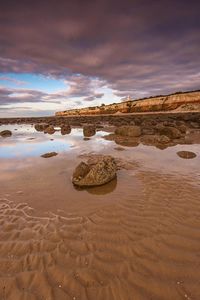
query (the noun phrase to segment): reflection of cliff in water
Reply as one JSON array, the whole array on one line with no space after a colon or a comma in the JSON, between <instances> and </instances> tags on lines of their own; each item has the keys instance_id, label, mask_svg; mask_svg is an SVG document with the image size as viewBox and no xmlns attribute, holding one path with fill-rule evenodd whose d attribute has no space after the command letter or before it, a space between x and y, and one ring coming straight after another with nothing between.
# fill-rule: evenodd
<instances>
[{"instance_id":1,"label":"reflection of cliff in water","mask_svg":"<svg viewBox=\"0 0 200 300\"><path fill-rule=\"evenodd\" d=\"M171 139L167 142L162 142L162 140L159 135L154 134L152 135L149 134L143 135L139 137L131 137L119 135L117 135L113 133L103 136L103 138L109 141L113 141L118 145L124 146L127 147L136 147L142 144L146 146L153 146L161 150L178 145L185 145L200 144L200 130L193 130L193 131L185 135L186 136L182 135L180 138L172 139Z\"/></svg>"}]
</instances>

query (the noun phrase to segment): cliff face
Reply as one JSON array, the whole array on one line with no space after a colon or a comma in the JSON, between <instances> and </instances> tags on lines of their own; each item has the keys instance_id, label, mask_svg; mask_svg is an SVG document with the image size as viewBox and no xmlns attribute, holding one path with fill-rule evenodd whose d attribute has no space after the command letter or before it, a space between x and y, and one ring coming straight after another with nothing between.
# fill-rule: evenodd
<instances>
[{"instance_id":1,"label":"cliff face","mask_svg":"<svg viewBox=\"0 0 200 300\"><path fill-rule=\"evenodd\" d=\"M164 96L159 96L138 100L132 100L124 102L107 105L97 106L78 109L67 110L62 112L56 112L56 116L85 115L93 115L106 114L125 113L148 112L169 111L178 109L183 106L187 106L188 110L192 110L192 105L198 105L200 108L200 91L196 91L194 92L178 93L170 95Z\"/></svg>"}]
</instances>

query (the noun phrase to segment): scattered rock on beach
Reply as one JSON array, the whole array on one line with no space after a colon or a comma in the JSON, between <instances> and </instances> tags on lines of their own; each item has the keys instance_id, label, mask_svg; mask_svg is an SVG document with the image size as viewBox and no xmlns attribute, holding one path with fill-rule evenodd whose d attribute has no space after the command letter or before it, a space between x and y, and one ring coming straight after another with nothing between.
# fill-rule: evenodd
<instances>
[{"instance_id":1,"label":"scattered rock on beach","mask_svg":"<svg viewBox=\"0 0 200 300\"><path fill-rule=\"evenodd\" d=\"M177 155L182 158L185 159L191 159L196 157L196 154L194 152L188 151L181 151L177 152Z\"/></svg>"},{"instance_id":2,"label":"scattered rock on beach","mask_svg":"<svg viewBox=\"0 0 200 300\"><path fill-rule=\"evenodd\" d=\"M34 126L36 131L44 131L48 126L49 128L49 124L45 123L36 123L38 124L34 124L36 125Z\"/></svg>"},{"instance_id":3,"label":"scattered rock on beach","mask_svg":"<svg viewBox=\"0 0 200 300\"><path fill-rule=\"evenodd\" d=\"M61 134L63 135L70 134L71 133L71 129L70 125L62 125L61 128Z\"/></svg>"},{"instance_id":4,"label":"scattered rock on beach","mask_svg":"<svg viewBox=\"0 0 200 300\"><path fill-rule=\"evenodd\" d=\"M138 126L132 126L124 125L126 126L121 126L117 128L116 127L115 134L118 135L133 137L139 137L141 134L141 128Z\"/></svg>"},{"instance_id":5,"label":"scattered rock on beach","mask_svg":"<svg viewBox=\"0 0 200 300\"><path fill-rule=\"evenodd\" d=\"M159 132L161 134L159 135L164 135L170 138L170 139L174 139L179 138L181 137L181 133L178 129L174 127L167 126L162 128L161 128Z\"/></svg>"},{"instance_id":6,"label":"scattered rock on beach","mask_svg":"<svg viewBox=\"0 0 200 300\"><path fill-rule=\"evenodd\" d=\"M45 127L44 133L53 134L55 133L55 130L53 126L52 125L48 126L46 129Z\"/></svg>"},{"instance_id":7,"label":"scattered rock on beach","mask_svg":"<svg viewBox=\"0 0 200 300\"><path fill-rule=\"evenodd\" d=\"M170 142L170 138L168 136L164 135L161 135L157 137L157 139L158 143L165 144L169 143Z\"/></svg>"},{"instance_id":8,"label":"scattered rock on beach","mask_svg":"<svg viewBox=\"0 0 200 300\"><path fill-rule=\"evenodd\" d=\"M84 125L83 128L83 133L85 137L90 137L96 134L96 127L93 125Z\"/></svg>"},{"instance_id":9,"label":"scattered rock on beach","mask_svg":"<svg viewBox=\"0 0 200 300\"><path fill-rule=\"evenodd\" d=\"M104 156L97 158L96 161L88 160L88 162L87 163L81 162L76 168L73 174L72 181L74 185L85 187L95 186L99 186L105 184L109 182L116 177L117 166L115 160L110 156Z\"/></svg>"},{"instance_id":10,"label":"scattered rock on beach","mask_svg":"<svg viewBox=\"0 0 200 300\"><path fill-rule=\"evenodd\" d=\"M0 136L3 137L10 137L12 134L13 133L9 130L4 130L0 132Z\"/></svg>"},{"instance_id":11,"label":"scattered rock on beach","mask_svg":"<svg viewBox=\"0 0 200 300\"><path fill-rule=\"evenodd\" d=\"M50 152L46 153L42 155L40 156L44 158L49 158L57 155L59 153L55 152Z\"/></svg>"}]
</instances>

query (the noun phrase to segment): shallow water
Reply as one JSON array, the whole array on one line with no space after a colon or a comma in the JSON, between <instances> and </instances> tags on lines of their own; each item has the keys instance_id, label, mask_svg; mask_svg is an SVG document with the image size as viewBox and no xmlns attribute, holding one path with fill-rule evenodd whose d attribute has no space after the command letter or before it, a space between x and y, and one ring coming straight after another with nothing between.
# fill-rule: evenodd
<instances>
[{"instance_id":1,"label":"shallow water","mask_svg":"<svg viewBox=\"0 0 200 300\"><path fill-rule=\"evenodd\" d=\"M200 299L200 188L200 148L198 144L176 146L161 150L151 146L123 147L124 151L118 151L115 142L102 139L106 132L100 131L88 140L83 140L82 129L73 128L70 135L61 136L59 131L52 135L36 132L32 126L25 125L0 126L0 130L11 129L13 133L12 137L0 139L0 299L110 299L154 299ZM109 154L127 161L127 169L118 171L117 179L104 186L78 191L71 183L71 175L75 167L85 155L94 153ZM183 150L196 152L197 156L193 159L182 159L176 153ZM59 155L47 159L40 157L40 155L55 150Z\"/></svg>"}]
</instances>

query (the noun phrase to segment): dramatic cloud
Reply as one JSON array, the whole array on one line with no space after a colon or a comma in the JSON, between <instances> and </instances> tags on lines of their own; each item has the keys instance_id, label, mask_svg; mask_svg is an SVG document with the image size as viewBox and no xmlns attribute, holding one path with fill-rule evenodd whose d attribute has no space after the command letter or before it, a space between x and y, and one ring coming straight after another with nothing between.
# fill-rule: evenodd
<instances>
[{"instance_id":1,"label":"dramatic cloud","mask_svg":"<svg viewBox=\"0 0 200 300\"><path fill-rule=\"evenodd\" d=\"M41 95L50 100L54 97L60 98L83 97L83 100L92 101L97 98L98 88L105 86L110 87L119 98L129 95L136 98L151 95L168 93L183 90L198 89L200 80L200 36L199 32L200 24L199 12L200 8L200 1L194 0L132 0L114 0L84 1L80 0L66 1L62 0L58 1L53 0L17 1L1 1L0 8L0 72L31 73L49 75L59 78L67 78L69 89L53 95ZM96 80L97 84L96 89L93 85Z\"/></svg>"},{"instance_id":2,"label":"dramatic cloud","mask_svg":"<svg viewBox=\"0 0 200 300\"><path fill-rule=\"evenodd\" d=\"M40 91L33 90L27 89L11 89L0 87L0 105L6 105L12 103L16 103L35 102L41 102L45 101L45 98L49 96L51 96L51 94L44 93ZM56 101L53 100L54 103L56 103ZM58 104L60 102L58 101L57 101ZM47 99L50 100L52 99Z\"/></svg>"}]
</instances>

